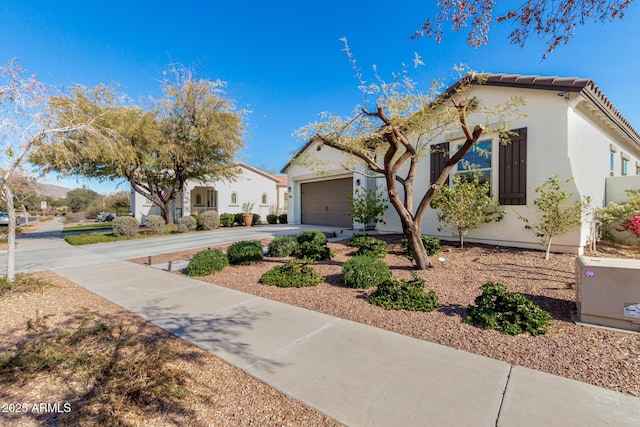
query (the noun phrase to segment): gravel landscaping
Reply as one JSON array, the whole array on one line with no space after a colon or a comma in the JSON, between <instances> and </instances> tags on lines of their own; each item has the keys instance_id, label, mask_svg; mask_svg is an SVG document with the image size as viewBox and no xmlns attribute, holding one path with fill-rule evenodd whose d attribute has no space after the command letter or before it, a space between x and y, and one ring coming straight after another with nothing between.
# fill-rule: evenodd
<instances>
[{"instance_id":1,"label":"gravel landscaping","mask_svg":"<svg viewBox=\"0 0 640 427\"><path fill-rule=\"evenodd\" d=\"M388 311L368 303L367 297L373 291L347 288L341 282L342 263L348 260L356 251L342 242L329 243L334 256L331 260L317 262L312 265L325 280L318 286L306 288L281 288L259 284L260 277L269 269L288 260L271 258L249 266L228 266L221 272L199 278L204 281L365 324L477 354L640 397L640 334L577 325L570 319L575 306L575 255L553 253L547 262L542 251L507 248L471 244L463 250L446 244L440 256L447 258L444 263L434 261L434 268L424 271L416 271L402 253L399 235L379 236L388 242L389 253L384 259L397 279L409 279L414 272L426 280L426 290L433 290L438 294L440 306L435 312ZM553 316L553 324L546 335L534 337L528 334L511 336L465 324L466 309L480 293L479 287L487 281L501 282L510 290L522 293ZM597 256L640 258L638 247L601 245ZM198 249L153 257L153 263L190 258ZM144 265L147 258L131 260Z\"/></svg>"}]
</instances>

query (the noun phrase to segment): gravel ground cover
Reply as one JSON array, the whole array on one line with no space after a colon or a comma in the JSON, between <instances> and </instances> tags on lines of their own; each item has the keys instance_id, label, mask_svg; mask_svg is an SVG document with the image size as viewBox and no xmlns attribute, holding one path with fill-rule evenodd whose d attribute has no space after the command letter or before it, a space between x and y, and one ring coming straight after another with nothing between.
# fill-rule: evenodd
<instances>
[{"instance_id":1,"label":"gravel ground cover","mask_svg":"<svg viewBox=\"0 0 640 427\"><path fill-rule=\"evenodd\" d=\"M576 325L570 316L575 307L575 255L553 253L547 262L542 251L469 244L464 250L446 244L441 255L447 260L443 263L434 260L435 268L417 272L403 254L398 235L378 236L388 242L389 254L384 258L396 278L407 279L415 272L426 280L426 289L433 289L439 296L440 308L430 313L385 310L366 302L371 291L346 288L341 281L342 264L356 252L344 242L329 243L334 255L332 259L311 264L325 279L319 286L307 288L281 288L259 284L260 277L269 269L288 260L271 258L250 266L229 266L221 272L200 278L204 281L365 324L526 367L542 371L640 397L640 334ZM501 282L510 290L523 293L535 303L552 314L554 320L546 335L534 337L527 334L511 336L465 324L466 309L480 293L479 287L487 281ZM640 258L639 247L600 245L597 256ZM190 258L198 249L152 257L154 263ZM143 264L147 262L147 257L131 261Z\"/></svg>"}]
</instances>

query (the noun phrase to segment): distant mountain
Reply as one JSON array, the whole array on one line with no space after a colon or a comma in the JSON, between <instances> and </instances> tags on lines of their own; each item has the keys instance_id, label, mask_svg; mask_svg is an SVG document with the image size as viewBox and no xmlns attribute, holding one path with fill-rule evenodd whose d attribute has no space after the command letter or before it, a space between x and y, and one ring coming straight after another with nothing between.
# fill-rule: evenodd
<instances>
[{"instance_id":1,"label":"distant mountain","mask_svg":"<svg viewBox=\"0 0 640 427\"><path fill-rule=\"evenodd\" d=\"M71 189L64 187L52 184L38 183L37 186L37 194L40 196L46 196L50 197L54 199L61 199L66 197L68 192L72 190Z\"/></svg>"}]
</instances>

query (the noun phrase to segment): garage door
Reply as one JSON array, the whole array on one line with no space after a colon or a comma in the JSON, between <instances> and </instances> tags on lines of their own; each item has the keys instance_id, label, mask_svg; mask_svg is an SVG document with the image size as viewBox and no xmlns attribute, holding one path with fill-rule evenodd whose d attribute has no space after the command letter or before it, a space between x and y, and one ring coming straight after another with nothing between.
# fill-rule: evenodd
<instances>
[{"instance_id":1,"label":"garage door","mask_svg":"<svg viewBox=\"0 0 640 427\"><path fill-rule=\"evenodd\" d=\"M352 227L353 223L350 215L351 197L353 193L353 178L345 178L301 184L301 223L306 224L335 226L346 227Z\"/></svg>"}]
</instances>

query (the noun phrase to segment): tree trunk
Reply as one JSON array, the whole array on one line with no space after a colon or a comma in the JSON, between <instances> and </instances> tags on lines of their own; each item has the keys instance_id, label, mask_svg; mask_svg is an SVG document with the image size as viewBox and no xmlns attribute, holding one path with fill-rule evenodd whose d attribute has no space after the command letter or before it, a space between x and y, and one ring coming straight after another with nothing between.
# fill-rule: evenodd
<instances>
[{"instance_id":1,"label":"tree trunk","mask_svg":"<svg viewBox=\"0 0 640 427\"><path fill-rule=\"evenodd\" d=\"M169 203L164 203L160 205L159 206L161 210L162 216L165 220L165 223L170 225L174 223L173 213L171 209L171 201L167 202Z\"/></svg>"},{"instance_id":2,"label":"tree trunk","mask_svg":"<svg viewBox=\"0 0 640 427\"><path fill-rule=\"evenodd\" d=\"M26 208L26 207L23 203L22 205L22 211L23 217L25 221L24 223L25 225L29 225L29 221L28 214Z\"/></svg>"},{"instance_id":3,"label":"tree trunk","mask_svg":"<svg viewBox=\"0 0 640 427\"><path fill-rule=\"evenodd\" d=\"M1 180L2 184L2 192L4 195L6 202L8 215L7 242L8 246L7 251L7 279L8 283L13 283L15 279L15 234L16 230L15 213L15 209L13 201L13 193L4 180Z\"/></svg>"},{"instance_id":4,"label":"tree trunk","mask_svg":"<svg viewBox=\"0 0 640 427\"><path fill-rule=\"evenodd\" d=\"M423 270L433 267L431 259L426 253L421 237L419 228L415 224L409 224L405 225L403 222L403 228L404 234L408 241L409 248L412 253L418 269Z\"/></svg>"},{"instance_id":5,"label":"tree trunk","mask_svg":"<svg viewBox=\"0 0 640 427\"><path fill-rule=\"evenodd\" d=\"M548 240L545 256L545 260L548 260L550 255L550 250L551 246L552 236L550 236Z\"/></svg>"},{"instance_id":6,"label":"tree trunk","mask_svg":"<svg viewBox=\"0 0 640 427\"><path fill-rule=\"evenodd\" d=\"M459 229L458 228L459 240L460 248L463 249L464 249L464 238L463 231Z\"/></svg>"}]
</instances>

